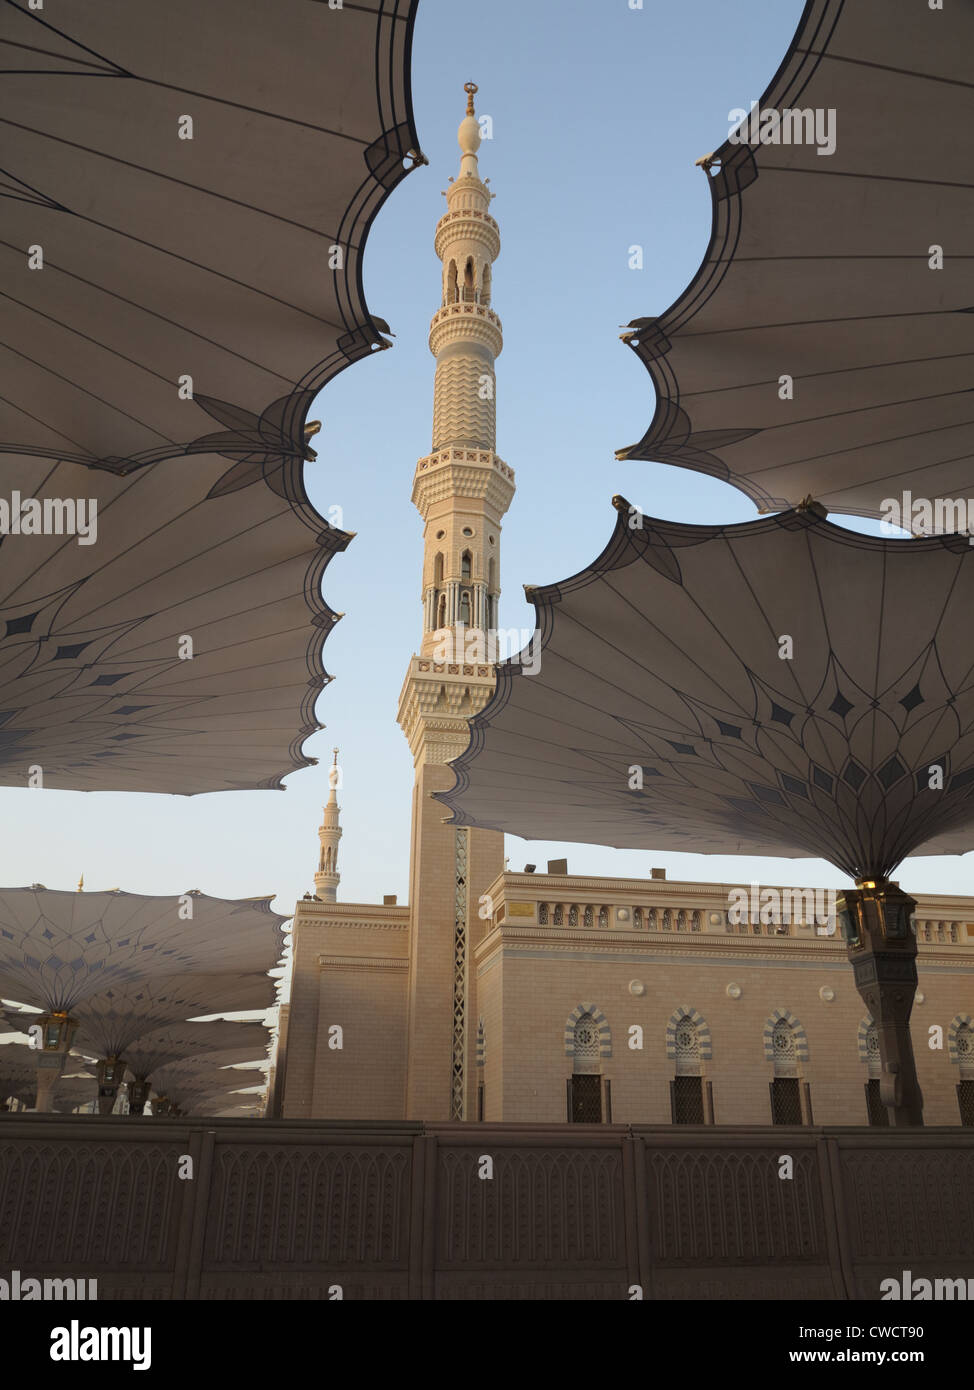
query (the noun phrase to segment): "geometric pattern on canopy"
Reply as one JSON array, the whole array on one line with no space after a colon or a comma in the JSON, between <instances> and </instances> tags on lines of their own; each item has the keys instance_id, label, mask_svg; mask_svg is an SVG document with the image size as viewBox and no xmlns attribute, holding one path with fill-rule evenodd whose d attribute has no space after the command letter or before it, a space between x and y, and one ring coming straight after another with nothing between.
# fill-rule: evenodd
<instances>
[{"instance_id":1,"label":"geometric pattern on canopy","mask_svg":"<svg viewBox=\"0 0 974 1390\"><path fill-rule=\"evenodd\" d=\"M96 1053L99 1057L131 1055L136 1042L140 1048L148 1037L157 1038L159 1028L192 1027L186 1020L214 1014L262 1011L276 1003L274 980L260 972L242 973L233 970L211 974L166 975L118 984L81 1000L72 1014L80 1022L75 1041L79 1051ZM202 1028L212 1025L196 1024Z\"/></svg>"},{"instance_id":2,"label":"geometric pattern on canopy","mask_svg":"<svg viewBox=\"0 0 974 1390\"><path fill-rule=\"evenodd\" d=\"M158 1068L174 1062L196 1058L203 1062L210 1060L213 1054L219 1053L221 1061L234 1063L263 1060L266 1056L270 1034L263 1024L222 1019L201 1023L185 1023L159 1030L140 1038L137 1044L127 1050L126 1057L129 1073L140 1078L148 1077Z\"/></svg>"},{"instance_id":3,"label":"geometric pattern on canopy","mask_svg":"<svg viewBox=\"0 0 974 1390\"><path fill-rule=\"evenodd\" d=\"M149 1011L133 997L144 984L160 996L164 985L189 976L215 977L213 989L201 978L197 990L204 1000L217 996L223 975L230 987L224 998L240 997L239 976L253 976L251 993L270 1005L274 996L274 982L265 974L277 964L283 947L281 925L286 919L270 909L270 898L224 900L196 894L179 897L151 897L122 892L66 892L44 889L0 888L0 995L37 1007L69 1011L92 1000L92 1022L100 1014L116 1019L147 1020L130 1039L169 1020L148 1018ZM193 1006L191 980L171 1007ZM248 1005L224 1003L211 1008L242 1008Z\"/></svg>"},{"instance_id":4,"label":"geometric pattern on canopy","mask_svg":"<svg viewBox=\"0 0 974 1390\"><path fill-rule=\"evenodd\" d=\"M765 511L793 507L809 495L834 512L879 516L887 497L974 499L974 418L969 387L974 376L974 260L969 251L974 221L974 108L971 96L974 5L950 4L935 10L914 0L810 0L784 60L759 105L761 110L835 111L835 150L820 156L815 144L723 143L712 157L708 180L713 204L711 238L703 263L688 287L660 317L634 320L624 338L647 366L657 393L656 413L644 438L617 456L682 465L733 483ZM794 378L794 399L779 399L781 375ZM932 246L944 248L943 270L928 267ZM949 514L939 529L959 529Z\"/></svg>"},{"instance_id":5,"label":"geometric pattern on canopy","mask_svg":"<svg viewBox=\"0 0 974 1390\"><path fill-rule=\"evenodd\" d=\"M276 785L298 765L324 675L319 649L335 617L319 595L326 561L349 540L312 509L302 483L307 409L316 393L345 366L390 343L363 298L362 257L371 219L419 155L407 70L416 0L362 0L339 11L303 0L145 0L135 17L125 0L47 10L6 3L0 11L5 131L0 279L5 306L0 362L0 498L96 500L97 541L83 546L71 535L7 534L0 571L0 782L22 786L36 763L49 787L189 792ZM178 658L182 635L194 637L194 660ZM42 251L42 268L30 269L28 247Z\"/></svg>"},{"instance_id":6,"label":"geometric pattern on canopy","mask_svg":"<svg viewBox=\"0 0 974 1390\"><path fill-rule=\"evenodd\" d=\"M541 646L540 671L513 658L497 668L497 692L472 724L469 747L454 763L455 787L436 796L453 812L452 822L535 838L698 853L824 858L854 877L885 877L909 854L963 853L974 848L974 667L968 633L974 604L974 550L959 536L891 541L834 527L816 506L734 526L693 526L644 518L642 529L629 529L634 509L617 497L618 520L608 547L590 567L563 583L527 590L536 607Z\"/></svg>"}]
</instances>

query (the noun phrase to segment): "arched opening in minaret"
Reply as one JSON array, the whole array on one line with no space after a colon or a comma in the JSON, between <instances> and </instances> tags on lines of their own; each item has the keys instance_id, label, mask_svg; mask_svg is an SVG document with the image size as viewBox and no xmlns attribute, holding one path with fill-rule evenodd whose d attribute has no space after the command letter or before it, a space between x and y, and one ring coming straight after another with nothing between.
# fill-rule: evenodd
<instances>
[{"instance_id":1,"label":"arched opening in minaret","mask_svg":"<svg viewBox=\"0 0 974 1390\"><path fill-rule=\"evenodd\" d=\"M472 576L472 558L470 550L466 550L462 553L461 560L461 579L468 582Z\"/></svg>"},{"instance_id":2,"label":"arched opening in minaret","mask_svg":"<svg viewBox=\"0 0 974 1390\"><path fill-rule=\"evenodd\" d=\"M443 583L444 573L444 558L442 553L437 553L434 560L434 569L433 582L436 587L441 587Z\"/></svg>"},{"instance_id":3,"label":"arched opening in minaret","mask_svg":"<svg viewBox=\"0 0 974 1390\"><path fill-rule=\"evenodd\" d=\"M439 630L446 626L446 594L440 594L438 601L437 608L436 626Z\"/></svg>"},{"instance_id":4,"label":"arched opening in minaret","mask_svg":"<svg viewBox=\"0 0 974 1390\"><path fill-rule=\"evenodd\" d=\"M468 257L464 269L464 276L463 299L466 301L473 301L475 296L474 264L472 257Z\"/></svg>"},{"instance_id":5,"label":"arched opening in minaret","mask_svg":"<svg viewBox=\"0 0 974 1390\"><path fill-rule=\"evenodd\" d=\"M490 304L491 296L491 271L489 263L485 263L483 267L480 300L481 304L486 306Z\"/></svg>"},{"instance_id":6,"label":"arched opening in minaret","mask_svg":"<svg viewBox=\"0 0 974 1390\"><path fill-rule=\"evenodd\" d=\"M460 622L466 626L470 626L471 616L470 594L468 590L463 590L461 595L460 606Z\"/></svg>"},{"instance_id":7,"label":"arched opening in minaret","mask_svg":"<svg viewBox=\"0 0 974 1390\"><path fill-rule=\"evenodd\" d=\"M451 260L447 268L445 294L445 303L452 303L457 302L459 298L458 285L458 276L456 262Z\"/></svg>"},{"instance_id":8,"label":"arched opening in minaret","mask_svg":"<svg viewBox=\"0 0 974 1390\"><path fill-rule=\"evenodd\" d=\"M488 564L488 589L492 595L496 588L496 562L494 558L490 558Z\"/></svg>"}]
</instances>

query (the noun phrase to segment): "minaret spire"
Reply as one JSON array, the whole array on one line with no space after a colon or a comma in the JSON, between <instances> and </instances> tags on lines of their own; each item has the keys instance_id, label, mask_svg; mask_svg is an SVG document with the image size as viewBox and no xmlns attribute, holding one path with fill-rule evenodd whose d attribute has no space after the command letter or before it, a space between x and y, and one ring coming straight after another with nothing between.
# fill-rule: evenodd
<instances>
[{"instance_id":1,"label":"minaret spire","mask_svg":"<svg viewBox=\"0 0 974 1390\"><path fill-rule=\"evenodd\" d=\"M340 875L337 868L338 848L342 833L340 822L340 809L337 802L337 786L341 776L337 761L339 751L337 747L333 749L333 764L329 772L329 796L323 810L323 820L318 832L320 843L319 867L314 877L316 896L325 902L336 902Z\"/></svg>"},{"instance_id":2,"label":"minaret spire","mask_svg":"<svg viewBox=\"0 0 974 1390\"><path fill-rule=\"evenodd\" d=\"M480 177L478 159L482 131L473 107L477 84L468 81L466 112L458 130L460 168L445 194L449 208L436 226L435 250L443 265L440 305L431 320L429 346L437 361L434 390L432 453L417 463L412 499L424 518L423 619L422 657L440 655L448 661L486 661L494 652L489 637L498 624L500 521L514 494L514 474L495 452L496 389L494 363L503 346L501 321L491 307L492 266L500 251L500 230L489 210L493 195Z\"/></svg>"},{"instance_id":3,"label":"minaret spire","mask_svg":"<svg viewBox=\"0 0 974 1390\"><path fill-rule=\"evenodd\" d=\"M494 645L499 594L500 522L514 494L514 474L495 451L495 360L502 348L501 322L491 306L492 266L500 251L500 231L490 212L492 196L478 170L481 127L474 109L475 84L466 83L466 111L459 127L460 169L446 191L447 209L436 226L435 250L442 263L441 299L430 324L429 346L436 360L432 449L416 466L412 499L424 520L423 629L419 652L412 655L400 697L398 720L408 740L415 766L410 867L405 1119L465 1119L476 1107L476 977L473 964L474 930L485 894L503 869L503 836L500 832L445 824L444 806L433 797L455 784L450 762L468 748L471 721L484 707L495 690Z\"/></svg>"}]
</instances>

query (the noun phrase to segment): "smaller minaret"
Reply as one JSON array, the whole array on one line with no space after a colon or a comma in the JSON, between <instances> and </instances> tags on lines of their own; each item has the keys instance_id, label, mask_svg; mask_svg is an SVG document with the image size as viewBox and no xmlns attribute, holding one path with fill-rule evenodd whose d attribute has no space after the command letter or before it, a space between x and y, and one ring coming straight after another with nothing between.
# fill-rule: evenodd
<instances>
[{"instance_id":1,"label":"smaller minaret","mask_svg":"<svg viewBox=\"0 0 974 1390\"><path fill-rule=\"evenodd\" d=\"M338 848L342 833L339 820L340 809L337 802L337 786L340 776L337 760L339 750L335 747L332 767L329 771L329 782L330 788L328 800L323 810L323 821L319 829L320 851L319 868L314 877L316 895L321 901L337 902L337 888L341 877L337 868Z\"/></svg>"}]
</instances>

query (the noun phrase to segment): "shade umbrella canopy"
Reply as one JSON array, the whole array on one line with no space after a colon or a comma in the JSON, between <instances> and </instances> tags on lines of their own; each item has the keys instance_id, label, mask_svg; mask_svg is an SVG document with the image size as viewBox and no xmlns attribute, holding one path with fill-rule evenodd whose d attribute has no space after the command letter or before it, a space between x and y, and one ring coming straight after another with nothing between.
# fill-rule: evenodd
<instances>
[{"instance_id":1,"label":"shade umbrella canopy","mask_svg":"<svg viewBox=\"0 0 974 1390\"><path fill-rule=\"evenodd\" d=\"M175 1063L159 1069L152 1078L153 1095L166 1096L182 1105L187 1100L200 1101L205 1099L224 1104L232 1103L227 1099L237 1092L264 1083L267 1079L262 1072L237 1068L221 1069L220 1058L207 1059L206 1064L196 1067Z\"/></svg>"},{"instance_id":2,"label":"shade umbrella canopy","mask_svg":"<svg viewBox=\"0 0 974 1390\"><path fill-rule=\"evenodd\" d=\"M161 1029L140 1038L135 1045L126 1049L126 1059L130 1073L139 1078L150 1076L160 1067L176 1062L194 1059L209 1060L212 1054L219 1053L222 1061L237 1063L265 1057L271 1033L260 1023L225 1020L214 1020L204 1023L186 1023Z\"/></svg>"},{"instance_id":3,"label":"shade umbrella canopy","mask_svg":"<svg viewBox=\"0 0 974 1390\"><path fill-rule=\"evenodd\" d=\"M159 1028L190 1028L186 1020L211 1014L266 1009L275 1003L274 981L260 971L239 972L232 970L174 976L165 975L120 983L102 992L85 997L73 1011L80 1025L76 1037L79 1046L96 1052L99 1057L135 1055L132 1049L148 1037L156 1039Z\"/></svg>"},{"instance_id":4,"label":"shade umbrella canopy","mask_svg":"<svg viewBox=\"0 0 974 1390\"><path fill-rule=\"evenodd\" d=\"M371 219L419 155L409 91L409 55L416 0L364 0L339 11L303 0L142 1L82 0L57 14L13 4L2 6L5 248L0 256L6 325L0 355L0 497L9 511L0 576L0 783L24 786L39 767L46 787L184 792L279 786L284 775L311 762L301 754L325 677L320 647L336 616L319 594L324 567L349 536L328 526L310 504L303 483L308 408L315 394L345 366L390 343L364 303L362 256ZM50 534L16 533L25 502L46 520Z\"/></svg>"},{"instance_id":5,"label":"shade umbrella canopy","mask_svg":"<svg viewBox=\"0 0 974 1390\"><path fill-rule=\"evenodd\" d=\"M175 897L154 897L121 892L72 893L46 889L0 888L0 994L45 1009L70 1011L89 999L107 995L90 1012L92 1032L95 1018L140 1016L145 1021L134 1037L168 1020L161 1018L149 1020L148 1009L132 999L132 988L151 982L157 993L163 980L189 976L252 976L257 1004L213 1002L208 1011L268 1006L274 1001L274 981L265 975L279 960L282 943L281 926L286 919L271 910L269 898L226 900L193 893ZM232 981L226 997L242 994ZM213 992L200 984L198 992L205 998ZM179 1008L196 1006L187 999L179 1002Z\"/></svg>"},{"instance_id":6,"label":"shade umbrella canopy","mask_svg":"<svg viewBox=\"0 0 974 1390\"><path fill-rule=\"evenodd\" d=\"M886 541L833 526L816 507L728 527L691 526L645 518L642 529L629 529L639 513L617 498L618 519L608 547L590 567L563 583L527 591L536 605L541 644L540 670L514 659L498 667L497 692L472 722L470 747L454 764L456 787L438 795L457 823L507 831L524 837L698 853L825 858L854 877L884 877L908 854L964 853L974 847L974 667L968 637L974 602L974 553L960 537Z\"/></svg>"},{"instance_id":7,"label":"shade umbrella canopy","mask_svg":"<svg viewBox=\"0 0 974 1390\"><path fill-rule=\"evenodd\" d=\"M824 143L722 143L707 175L713 204L711 239L703 264L688 287L661 317L634 320L627 338L648 369L658 396L655 415L644 438L618 456L682 465L733 483L765 511L793 507L809 495L833 511L879 517L888 498L974 499L974 418L969 387L974 374L974 260L969 253L974 213L974 107L971 96L974 5L953 3L936 10L912 0L810 0L782 65L759 103L759 112L819 111ZM962 530L974 517L944 508L937 530ZM834 153L827 149L829 112L834 113ZM742 138L761 132L750 116ZM943 269L934 268L937 246L943 249ZM778 135L797 127L791 116ZM931 527L919 511L914 525Z\"/></svg>"}]
</instances>

